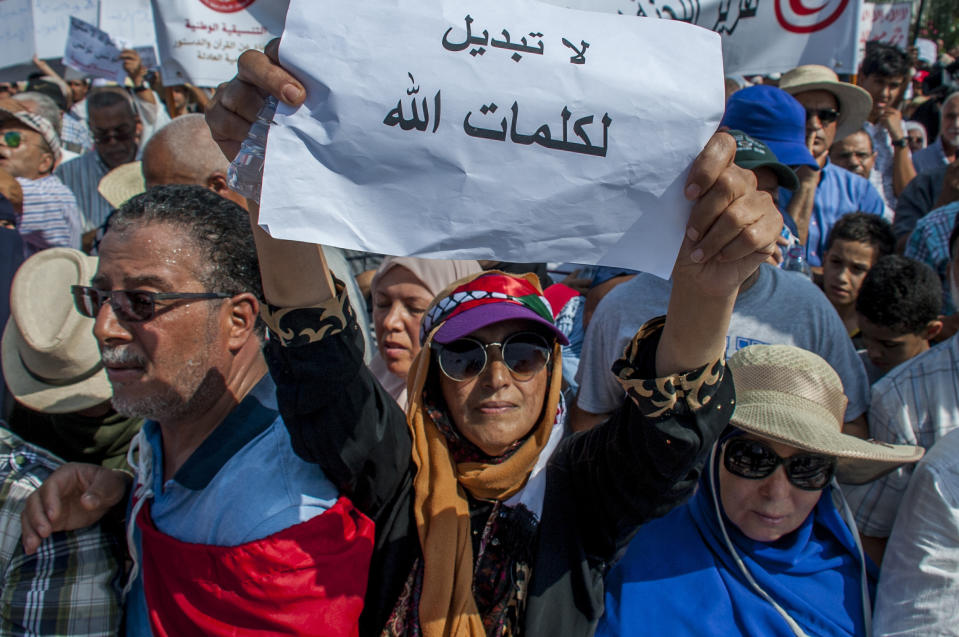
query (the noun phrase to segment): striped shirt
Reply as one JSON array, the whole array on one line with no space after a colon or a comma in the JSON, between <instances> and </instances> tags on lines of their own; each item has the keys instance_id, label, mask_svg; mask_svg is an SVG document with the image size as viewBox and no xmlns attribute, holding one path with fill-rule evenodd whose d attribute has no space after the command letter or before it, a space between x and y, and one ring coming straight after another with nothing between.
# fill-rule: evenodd
<instances>
[{"instance_id":1,"label":"striped shirt","mask_svg":"<svg viewBox=\"0 0 959 637\"><path fill-rule=\"evenodd\" d=\"M916 445L929 449L938 440L959 427L959 335L892 369L873 386L871 404L868 416L871 437L881 442ZM844 485L843 490L855 514L857 524L861 533L876 537L889 537L902 498L913 472L914 465L906 465L869 484L850 487Z\"/></svg>"},{"instance_id":2,"label":"striped shirt","mask_svg":"<svg viewBox=\"0 0 959 637\"><path fill-rule=\"evenodd\" d=\"M100 227L113 210L112 206L98 191L99 182L110 170L102 160L96 150L92 150L75 159L62 163L54 172L75 195L81 212L84 232Z\"/></svg>"},{"instance_id":3,"label":"striped shirt","mask_svg":"<svg viewBox=\"0 0 959 637\"><path fill-rule=\"evenodd\" d=\"M74 194L53 174L34 180L18 177L17 180L23 191L23 214L17 229L20 233L26 246L27 256L45 248L54 247L80 248L81 234L81 220Z\"/></svg>"},{"instance_id":4,"label":"striped shirt","mask_svg":"<svg viewBox=\"0 0 959 637\"><path fill-rule=\"evenodd\" d=\"M24 555L21 543L21 515L26 499L62 462L50 453L27 443L6 429L0 429L0 568L2 572L0 583L0 635L65 635L90 637L116 635L120 621L120 605L116 585L120 567L116 552L118 544L97 525L76 531L55 533L42 543L38 551L32 556Z\"/></svg>"},{"instance_id":5,"label":"striped shirt","mask_svg":"<svg viewBox=\"0 0 959 637\"><path fill-rule=\"evenodd\" d=\"M959 211L959 200L936 209L919 219L907 242L904 255L927 264L938 274L942 283L943 297L942 313L948 315L956 312L955 301L951 296L948 274L950 260L949 239Z\"/></svg>"}]
</instances>

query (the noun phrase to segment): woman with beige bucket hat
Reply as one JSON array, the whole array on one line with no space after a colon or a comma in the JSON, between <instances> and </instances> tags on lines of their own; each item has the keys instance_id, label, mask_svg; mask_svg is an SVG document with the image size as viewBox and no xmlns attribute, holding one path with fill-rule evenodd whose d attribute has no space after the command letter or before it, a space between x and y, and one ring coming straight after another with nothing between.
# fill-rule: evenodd
<instances>
[{"instance_id":1,"label":"woman with beige bucket hat","mask_svg":"<svg viewBox=\"0 0 959 637\"><path fill-rule=\"evenodd\" d=\"M846 399L838 376L822 358L796 347L756 345L739 351L728 362L736 388L737 403L729 426L711 450L708 466L695 497L672 513L639 529L624 558L607 577L606 614L596 635L749 635L782 636L870 634L871 600L875 590L876 566L864 556L852 516L836 482L863 484L922 456L922 448L865 441L841 432Z\"/></svg>"}]
</instances>

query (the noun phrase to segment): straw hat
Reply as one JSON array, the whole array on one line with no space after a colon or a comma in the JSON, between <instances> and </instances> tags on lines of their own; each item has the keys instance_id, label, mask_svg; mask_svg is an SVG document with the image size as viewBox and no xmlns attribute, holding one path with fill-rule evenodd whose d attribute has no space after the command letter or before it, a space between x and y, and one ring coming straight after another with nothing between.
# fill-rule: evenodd
<instances>
[{"instance_id":1,"label":"straw hat","mask_svg":"<svg viewBox=\"0 0 959 637\"><path fill-rule=\"evenodd\" d=\"M141 161L134 161L118 166L107 173L100 181L98 185L98 191L110 204L114 209L118 209L131 198L142 193L146 190Z\"/></svg>"},{"instance_id":2,"label":"straw hat","mask_svg":"<svg viewBox=\"0 0 959 637\"><path fill-rule=\"evenodd\" d=\"M842 483L861 484L873 480L901 465L918 461L924 453L923 448L906 445L896 445L864 440L841 432L847 402L839 377L829 364L817 355L797 347L778 345L757 345L742 349L728 360L728 368L732 371L736 396L736 406L730 422L740 429L777 442L811 452L838 457L837 478Z\"/></svg>"},{"instance_id":3,"label":"straw hat","mask_svg":"<svg viewBox=\"0 0 959 637\"><path fill-rule=\"evenodd\" d=\"M71 285L88 283L97 269L97 259L74 249L53 248L39 252L23 263L13 280L11 288L11 314L3 333L0 349L5 380L12 394L25 406L45 413L68 413L92 407L111 399L112 390L101 361L97 344L92 332L94 320L82 316L75 310L70 290Z\"/></svg>"},{"instance_id":4,"label":"straw hat","mask_svg":"<svg viewBox=\"0 0 959 637\"><path fill-rule=\"evenodd\" d=\"M858 86L840 81L836 73L828 67L819 65L802 65L791 70L782 76L778 87L792 95L807 91L824 90L834 95L839 103L839 116L837 125L836 142L860 129L871 111L872 99L869 93Z\"/></svg>"}]
</instances>

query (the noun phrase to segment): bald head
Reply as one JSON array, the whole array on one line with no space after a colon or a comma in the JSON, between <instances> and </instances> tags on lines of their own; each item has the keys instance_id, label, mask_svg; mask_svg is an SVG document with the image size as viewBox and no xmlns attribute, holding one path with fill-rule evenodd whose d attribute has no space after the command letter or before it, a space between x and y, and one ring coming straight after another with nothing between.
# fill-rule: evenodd
<instances>
[{"instance_id":1,"label":"bald head","mask_svg":"<svg viewBox=\"0 0 959 637\"><path fill-rule=\"evenodd\" d=\"M147 188L160 185L198 185L206 187L245 207L245 200L228 189L226 178L229 162L213 139L203 115L191 114L178 117L155 133L146 145L142 155L142 168Z\"/></svg>"}]
</instances>

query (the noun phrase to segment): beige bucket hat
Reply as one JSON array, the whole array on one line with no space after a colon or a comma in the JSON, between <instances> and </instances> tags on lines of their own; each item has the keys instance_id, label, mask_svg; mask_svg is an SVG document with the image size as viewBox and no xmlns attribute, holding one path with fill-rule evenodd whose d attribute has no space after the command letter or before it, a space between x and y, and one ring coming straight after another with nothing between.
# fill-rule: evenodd
<instances>
[{"instance_id":1,"label":"beige bucket hat","mask_svg":"<svg viewBox=\"0 0 959 637\"><path fill-rule=\"evenodd\" d=\"M742 349L728 360L735 386L736 404L730 423L743 430L774 441L814 453L834 456L838 460L836 477L842 483L861 484L873 480L904 464L918 461L924 453L923 448L907 445L896 445L864 440L841 432L847 401L838 375L827 362L815 354L796 347L780 345L756 345Z\"/></svg>"},{"instance_id":2,"label":"beige bucket hat","mask_svg":"<svg viewBox=\"0 0 959 637\"><path fill-rule=\"evenodd\" d=\"M802 65L791 70L783 75L780 81L779 88L794 96L805 91L824 90L833 94L839 103L839 116L837 124L836 142L860 129L871 111L872 99L869 93L860 87L839 80L837 74L830 68L820 65Z\"/></svg>"},{"instance_id":3,"label":"beige bucket hat","mask_svg":"<svg viewBox=\"0 0 959 637\"><path fill-rule=\"evenodd\" d=\"M98 185L98 191L110 204L114 209L118 209L131 198L142 193L146 190L141 161L135 161L118 166L107 173L100 181Z\"/></svg>"},{"instance_id":4,"label":"beige bucket hat","mask_svg":"<svg viewBox=\"0 0 959 637\"><path fill-rule=\"evenodd\" d=\"M70 248L52 248L37 253L22 264L13 280L11 288L11 315L4 330L0 347L4 376L8 387L17 400L29 408L46 413L66 413L87 409L112 398L112 389L102 364L97 344L92 332L94 320L80 315L74 308L70 285L87 285L97 269L97 259Z\"/></svg>"}]
</instances>

